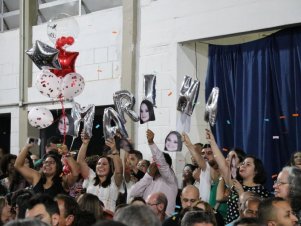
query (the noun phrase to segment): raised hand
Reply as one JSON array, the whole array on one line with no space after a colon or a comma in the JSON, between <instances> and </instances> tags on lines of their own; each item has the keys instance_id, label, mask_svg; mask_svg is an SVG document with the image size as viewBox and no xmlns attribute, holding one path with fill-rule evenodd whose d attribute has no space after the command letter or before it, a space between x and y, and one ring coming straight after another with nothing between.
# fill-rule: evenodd
<instances>
[{"instance_id":1,"label":"raised hand","mask_svg":"<svg viewBox=\"0 0 301 226\"><path fill-rule=\"evenodd\" d=\"M85 133L81 133L81 137L82 143L87 144L90 142L90 137Z\"/></svg>"},{"instance_id":2,"label":"raised hand","mask_svg":"<svg viewBox=\"0 0 301 226\"><path fill-rule=\"evenodd\" d=\"M184 132L183 131L182 136L184 144L188 147L193 146L193 144L192 144L190 139L188 135Z\"/></svg>"},{"instance_id":3,"label":"raised hand","mask_svg":"<svg viewBox=\"0 0 301 226\"><path fill-rule=\"evenodd\" d=\"M114 138L110 138L106 140L105 143L109 148L110 146L110 148L112 152L112 153L116 153L117 152L115 139Z\"/></svg>"},{"instance_id":4,"label":"raised hand","mask_svg":"<svg viewBox=\"0 0 301 226\"><path fill-rule=\"evenodd\" d=\"M154 142L154 138L155 134L150 130L149 129L146 131L146 135L148 142L148 144L153 144Z\"/></svg>"},{"instance_id":5,"label":"raised hand","mask_svg":"<svg viewBox=\"0 0 301 226\"><path fill-rule=\"evenodd\" d=\"M215 138L211 131L209 129L205 129L206 135L206 139L207 139L209 144L215 144L216 143Z\"/></svg>"},{"instance_id":6,"label":"raised hand","mask_svg":"<svg viewBox=\"0 0 301 226\"><path fill-rule=\"evenodd\" d=\"M158 168L156 162L152 162L149 167L148 166L147 172L150 176L154 177L156 173L158 170Z\"/></svg>"}]
</instances>

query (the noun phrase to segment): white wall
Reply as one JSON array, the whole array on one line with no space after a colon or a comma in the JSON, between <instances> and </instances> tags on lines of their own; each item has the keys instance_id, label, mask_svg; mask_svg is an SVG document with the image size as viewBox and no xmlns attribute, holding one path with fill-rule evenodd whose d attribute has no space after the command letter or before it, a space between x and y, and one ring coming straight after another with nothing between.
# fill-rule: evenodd
<instances>
[{"instance_id":1,"label":"white wall","mask_svg":"<svg viewBox=\"0 0 301 226\"><path fill-rule=\"evenodd\" d=\"M301 16L300 12L301 0L229 0L225 1L199 0L140 0L138 23L137 67L136 92L137 106L143 98L143 75L153 73L157 74L157 109L155 109L157 120L146 125L135 124L137 131L134 138L137 148L142 151L146 157L150 155L145 136L145 131L148 127L156 133L155 139L159 146L163 148L163 142L168 131L176 128L176 105L178 97L178 89L185 75L195 76L195 62L194 43L190 41L240 33L246 33L257 30L261 30L299 23L301 22ZM122 7L110 9L75 18L80 26L80 34L74 46L70 47L69 51L79 51L79 56L76 63L76 70L85 77L86 85L83 93L74 99L82 105L92 104L99 105L113 104L112 94L120 89L121 63L122 13ZM0 34L0 106L4 104L18 103L19 38L19 31L17 30ZM191 137L193 142L204 141L203 131L206 126L203 121L204 91L204 80L206 72L207 58L206 45L197 44L198 68L198 77L201 82L199 101L192 117ZM12 153L18 153L18 123L25 123L18 120L18 107L0 107L0 113L11 113L14 118L11 137ZM46 24L34 27L33 41L37 39L50 44L46 32ZM33 86L29 91L29 102L42 101L49 101L47 97L42 96ZM179 173L184 161L186 151L182 153L173 155ZM46 104L46 106L53 109L61 107L58 105ZM40 72L34 66L33 79ZM182 46L181 42L187 42Z\"/></svg>"},{"instance_id":2,"label":"white wall","mask_svg":"<svg viewBox=\"0 0 301 226\"><path fill-rule=\"evenodd\" d=\"M217 37L268 29L299 23L301 22L301 16L300 11L301 5L301 1L297 0L284 1L280 0L230 0L226 1L196 0L188 0L184 1L180 0L142 0L140 3L139 26L140 24L138 50L138 90L139 102L143 97L143 93L142 86L144 74L155 72L157 75L157 102L158 107L155 112L157 120L142 126L137 125L137 130L136 139L138 143L138 149L143 151L145 156L150 156L147 146L147 142L145 136L145 131L147 127L153 130L156 134L155 140L162 149L164 147L164 139L168 131L176 129L176 120L177 114L176 107L178 96L178 89L182 82L184 75L189 75L195 78L195 57L194 44L193 40L211 40ZM199 101L192 116L191 129L190 135L192 142L206 142L204 135L204 130L207 126L203 120L203 114L205 102L204 97L204 83L207 67L207 45L198 43L196 52L198 60L198 77L201 82ZM180 176L184 163L184 159L189 160L185 147L182 153L173 154L176 173ZM180 43L186 42L183 46ZM168 93L173 93L169 97Z\"/></svg>"}]
</instances>

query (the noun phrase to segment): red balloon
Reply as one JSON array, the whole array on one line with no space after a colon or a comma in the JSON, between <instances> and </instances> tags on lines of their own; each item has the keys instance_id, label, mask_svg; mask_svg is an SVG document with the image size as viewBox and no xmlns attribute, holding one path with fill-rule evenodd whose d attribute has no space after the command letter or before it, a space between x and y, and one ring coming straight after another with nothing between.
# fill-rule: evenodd
<instances>
[{"instance_id":1,"label":"red balloon","mask_svg":"<svg viewBox=\"0 0 301 226\"><path fill-rule=\"evenodd\" d=\"M68 45L72 45L74 42L74 38L72 36L68 36L67 39L66 44Z\"/></svg>"},{"instance_id":2,"label":"red balloon","mask_svg":"<svg viewBox=\"0 0 301 226\"><path fill-rule=\"evenodd\" d=\"M79 53L80 52L68 52L61 48L58 48L59 52L58 59L60 63L62 70L54 69L49 70L56 75L58 77L63 77L67 74L74 72L75 72L75 62Z\"/></svg>"}]
</instances>

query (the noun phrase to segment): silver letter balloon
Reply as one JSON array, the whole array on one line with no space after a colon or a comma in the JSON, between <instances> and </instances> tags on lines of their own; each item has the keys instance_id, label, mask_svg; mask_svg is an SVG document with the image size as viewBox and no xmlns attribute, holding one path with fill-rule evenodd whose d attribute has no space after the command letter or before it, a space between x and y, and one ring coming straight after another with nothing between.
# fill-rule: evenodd
<instances>
[{"instance_id":1,"label":"silver letter balloon","mask_svg":"<svg viewBox=\"0 0 301 226\"><path fill-rule=\"evenodd\" d=\"M123 138L128 138L128 134L123 123L122 123L121 119L118 114L113 108L109 107L104 110L103 121L103 132L105 140L106 140L109 138L114 138L114 137L118 131L119 132ZM112 120L113 121L115 125L113 127L111 124Z\"/></svg>"},{"instance_id":2,"label":"silver letter balloon","mask_svg":"<svg viewBox=\"0 0 301 226\"><path fill-rule=\"evenodd\" d=\"M156 87L155 89L156 81L156 76L152 74L147 74L149 75L144 75L144 92L145 98L143 99L146 99L152 103L153 107L156 107Z\"/></svg>"},{"instance_id":3,"label":"silver letter balloon","mask_svg":"<svg viewBox=\"0 0 301 226\"><path fill-rule=\"evenodd\" d=\"M180 93L177 106L177 110L186 114L190 116L192 115L194 108L198 98L200 83L198 80L192 80L192 78L188 76L186 76L185 75L184 80L180 89Z\"/></svg>"},{"instance_id":4,"label":"silver letter balloon","mask_svg":"<svg viewBox=\"0 0 301 226\"><path fill-rule=\"evenodd\" d=\"M135 98L129 91L125 90L121 90L116 92L113 94L113 100L117 111L123 124L127 123L126 122L124 115L125 112L132 120L136 122L139 121L139 117L137 113L136 112L132 110L134 106L135 102Z\"/></svg>"},{"instance_id":5,"label":"silver letter balloon","mask_svg":"<svg viewBox=\"0 0 301 226\"><path fill-rule=\"evenodd\" d=\"M210 124L212 126L214 126L216 121L217 112L218 102L219 93L219 89L218 87L214 87L211 92L206 104L205 109L204 120Z\"/></svg>"},{"instance_id":6,"label":"silver letter balloon","mask_svg":"<svg viewBox=\"0 0 301 226\"><path fill-rule=\"evenodd\" d=\"M74 120L74 136L78 137L78 135L80 128L80 123L83 122L84 124L83 131L81 131L91 138L92 136L93 122L94 120L95 106L91 104L86 107L81 107L80 104L79 104L75 102L71 112L71 115Z\"/></svg>"}]
</instances>

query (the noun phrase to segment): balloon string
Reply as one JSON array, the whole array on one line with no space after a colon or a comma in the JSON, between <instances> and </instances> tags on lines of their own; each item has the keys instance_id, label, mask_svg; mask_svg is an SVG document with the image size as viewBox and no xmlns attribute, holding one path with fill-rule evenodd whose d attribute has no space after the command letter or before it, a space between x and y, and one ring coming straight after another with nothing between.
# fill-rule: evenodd
<instances>
[{"instance_id":1,"label":"balloon string","mask_svg":"<svg viewBox=\"0 0 301 226\"><path fill-rule=\"evenodd\" d=\"M72 150L73 144L76 137L74 135L72 141L70 148L68 149L71 150Z\"/></svg>"},{"instance_id":2,"label":"balloon string","mask_svg":"<svg viewBox=\"0 0 301 226\"><path fill-rule=\"evenodd\" d=\"M67 128L66 123L66 114L63 102L63 99L60 95L59 99L62 107L62 116L60 117L63 117L63 123L64 127L63 132L63 144L65 144L66 140L66 126Z\"/></svg>"}]
</instances>

